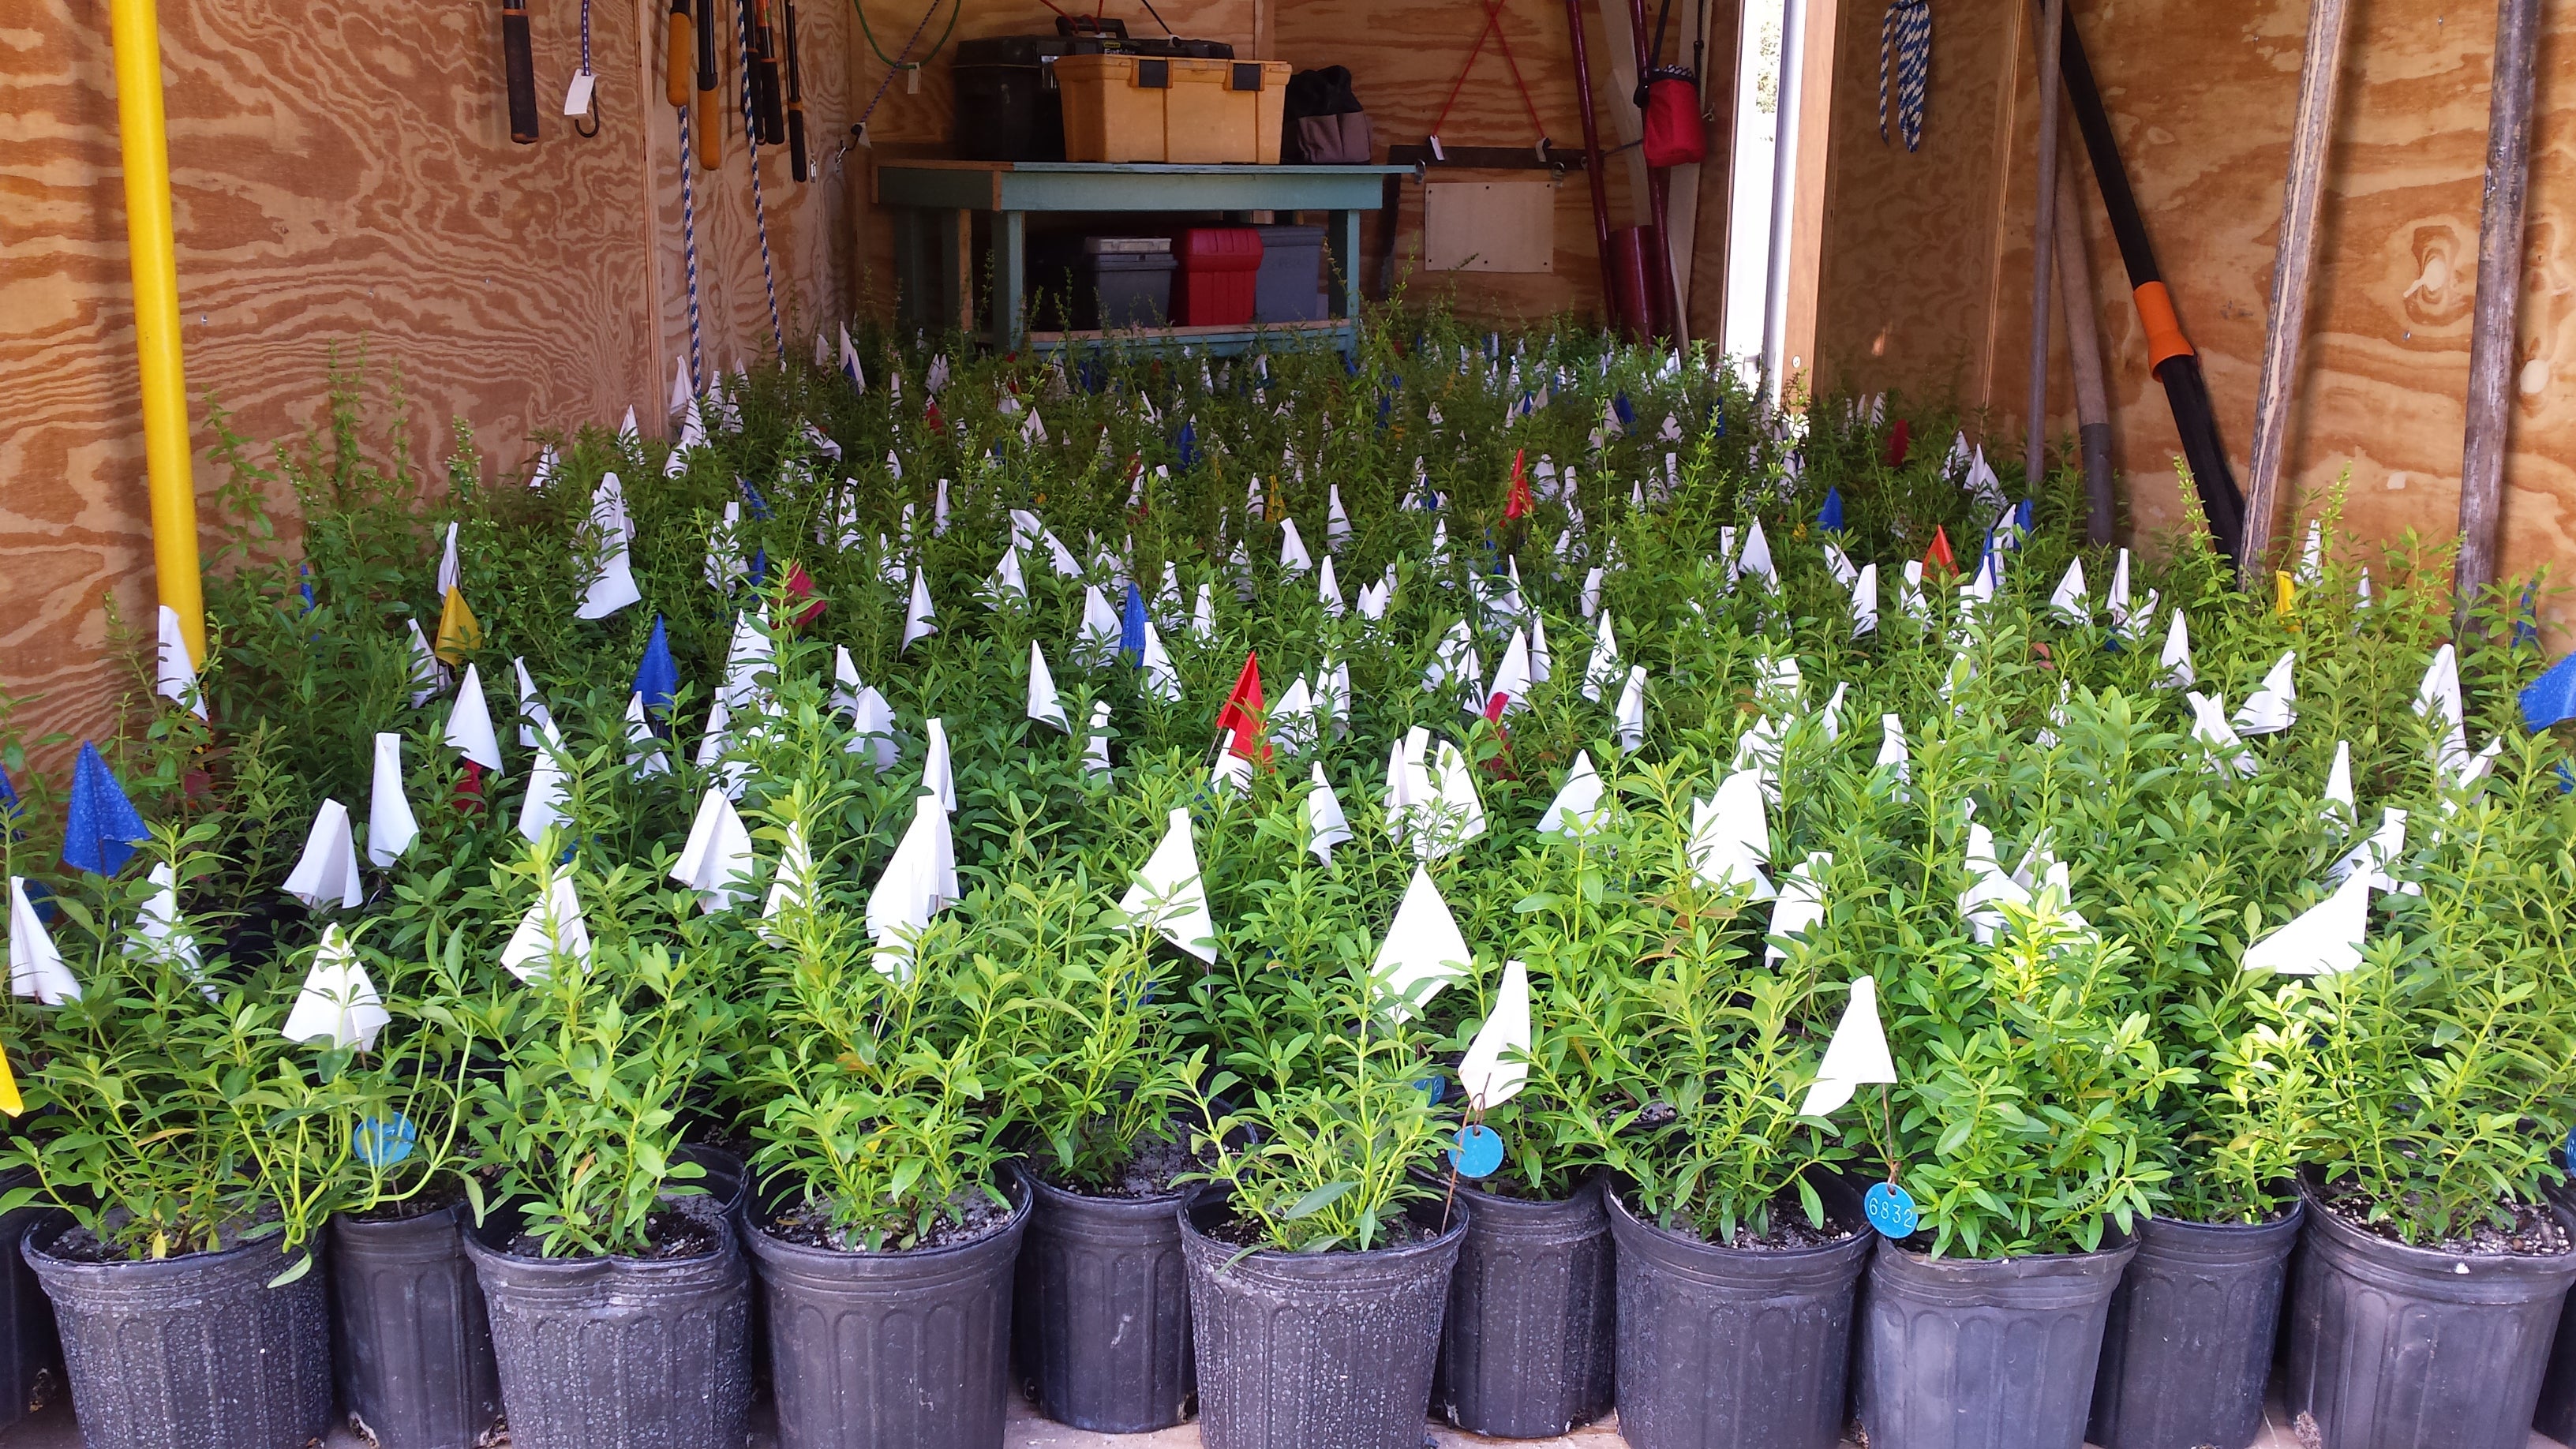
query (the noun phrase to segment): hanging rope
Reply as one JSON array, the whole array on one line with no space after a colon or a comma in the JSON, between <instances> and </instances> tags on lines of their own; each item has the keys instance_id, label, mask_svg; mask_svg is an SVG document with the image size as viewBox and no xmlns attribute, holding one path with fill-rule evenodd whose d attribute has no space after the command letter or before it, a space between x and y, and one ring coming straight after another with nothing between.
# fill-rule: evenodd
<instances>
[{"instance_id":1,"label":"hanging rope","mask_svg":"<svg viewBox=\"0 0 2576 1449\"><path fill-rule=\"evenodd\" d=\"M595 76L592 60L591 0L582 0L580 14L581 74ZM585 139L597 137L600 125L594 89L591 99L591 104L586 114L591 123L589 131L581 130L581 118L574 119L573 130Z\"/></svg>"},{"instance_id":2,"label":"hanging rope","mask_svg":"<svg viewBox=\"0 0 2576 1449\"><path fill-rule=\"evenodd\" d=\"M751 29L751 0L738 0L737 10L743 62L740 94L750 160L755 222L774 343L781 358L785 356L783 327L776 293L775 278L760 175L759 124L752 89L752 77L755 61Z\"/></svg>"},{"instance_id":3,"label":"hanging rope","mask_svg":"<svg viewBox=\"0 0 2576 1449\"><path fill-rule=\"evenodd\" d=\"M693 390L704 385L705 371L702 337L698 257L694 234L693 158L689 107L676 108L683 207L684 259Z\"/></svg>"},{"instance_id":4,"label":"hanging rope","mask_svg":"<svg viewBox=\"0 0 2576 1449\"><path fill-rule=\"evenodd\" d=\"M908 69L917 70L944 47L962 9L962 0L952 5L948 27L922 62L906 62L908 57L937 8L937 0L928 8L910 36L894 57L887 57L868 27L861 0L852 0L862 30L872 51L889 67L856 123L857 134L864 134L865 128L896 75Z\"/></svg>"},{"instance_id":5,"label":"hanging rope","mask_svg":"<svg viewBox=\"0 0 2576 1449\"><path fill-rule=\"evenodd\" d=\"M1878 99L1880 136L1885 143L1888 139L1890 70L1893 61L1897 92L1898 130L1909 153L1920 149L1925 115L1931 47L1931 15L1928 0L1893 0L1883 16Z\"/></svg>"}]
</instances>

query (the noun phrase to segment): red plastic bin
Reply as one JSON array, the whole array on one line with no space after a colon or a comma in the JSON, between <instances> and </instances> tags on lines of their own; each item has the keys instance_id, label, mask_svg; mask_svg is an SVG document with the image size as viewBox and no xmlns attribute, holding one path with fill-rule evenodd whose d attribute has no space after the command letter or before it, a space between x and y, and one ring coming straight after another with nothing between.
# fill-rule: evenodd
<instances>
[{"instance_id":1,"label":"red plastic bin","mask_svg":"<svg viewBox=\"0 0 2576 1449\"><path fill-rule=\"evenodd\" d=\"M1263 246L1258 231L1247 227L1212 227L1184 229L1173 238L1173 250L1179 261L1173 292L1173 320L1179 326L1248 326L1253 318Z\"/></svg>"}]
</instances>

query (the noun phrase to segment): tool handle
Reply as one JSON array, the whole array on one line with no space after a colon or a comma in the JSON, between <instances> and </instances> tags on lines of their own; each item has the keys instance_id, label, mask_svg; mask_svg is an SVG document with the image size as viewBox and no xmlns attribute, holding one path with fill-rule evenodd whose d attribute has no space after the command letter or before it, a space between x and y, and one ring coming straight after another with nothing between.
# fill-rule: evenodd
<instances>
[{"instance_id":1,"label":"tool handle","mask_svg":"<svg viewBox=\"0 0 2576 1449\"><path fill-rule=\"evenodd\" d=\"M721 168L721 145L725 109L720 95L714 90L702 90L698 93L695 141L699 163L704 170L715 170Z\"/></svg>"},{"instance_id":2,"label":"tool handle","mask_svg":"<svg viewBox=\"0 0 2576 1449\"><path fill-rule=\"evenodd\" d=\"M666 99L675 109L689 104L692 90L692 53L694 49L693 26L688 0L673 0L669 16L669 38L666 83Z\"/></svg>"},{"instance_id":3,"label":"tool handle","mask_svg":"<svg viewBox=\"0 0 2576 1449\"><path fill-rule=\"evenodd\" d=\"M786 113L788 144L793 179L798 182L809 181L809 169L807 156L805 112L802 100L788 101Z\"/></svg>"},{"instance_id":4,"label":"tool handle","mask_svg":"<svg viewBox=\"0 0 2576 1449\"><path fill-rule=\"evenodd\" d=\"M538 138L538 113L533 70L529 16L523 0L504 0L502 15L509 117L512 141L522 144L534 144Z\"/></svg>"}]
</instances>

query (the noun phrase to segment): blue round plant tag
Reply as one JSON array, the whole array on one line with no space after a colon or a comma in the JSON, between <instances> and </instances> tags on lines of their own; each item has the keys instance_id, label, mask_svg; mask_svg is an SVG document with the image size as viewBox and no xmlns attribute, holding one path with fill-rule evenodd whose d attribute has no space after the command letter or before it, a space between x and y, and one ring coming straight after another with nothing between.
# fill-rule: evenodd
<instances>
[{"instance_id":1,"label":"blue round plant tag","mask_svg":"<svg viewBox=\"0 0 2576 1449\"><path fill-rule=\"evenodd\" d=\"M1483 1125L1472 1125L1462 1129L1456 1146L1450 1152L1453 1165L1460 1176L1472 1179L1480 1179L1492 1173L1502 1165L1505 1145L1497 1132Z\"/></svg>"},{"instance_id":2,"label":"blue round plant tag","mask_svg":"<svg viewBox=\"0 0 2576 1449\"><path fill-rule=\"evenodd\" d=\"M411 1155L418 1135L418 1127L404 1115L397 1113L390 1119L365 1118L353 1130L353 1151L361 1161L372 1167L383 1168L399 1164Z\"/></svg>"},{"instance_id":3,"label":"blue round plant tag","mask_svg":"<svg viewBox=\"0 0 2576 1449\"><path fill-rule=\"evenodd\" d=\"M1909 1193L1899 1185L1881 1181L1869 1188L1864 1197L1865 1214L1871 1226L1888 1239L1901 1239L1911 1236L1919 1226L1919 1212Z\"/></svg>"},{"instance_id":4,"label":"blue round plant tag","mask_svg":"<svg viewBox=\"0 0 2576 1449\"><path fill-rule=\"evenodd\" d=\"M2576 1172L2576 1126L2572 1126L2565 1142L2563 1151L2562 1164L2572 1172Z\"/></svg>"},{"instance_id":5,"label":"blue round plant tag","mask_svg":"<svg viewBox=\"0 0 2576 1449\"><path fill-rule=\"evenodd\" d=\"M1444 1100L1446 1088L1445 1078L1437 1072L1422 1078L1415 1079L1409 1084L1425 1094L1429 1104L1436 1105Z\"/></svg>"}]
</instances>

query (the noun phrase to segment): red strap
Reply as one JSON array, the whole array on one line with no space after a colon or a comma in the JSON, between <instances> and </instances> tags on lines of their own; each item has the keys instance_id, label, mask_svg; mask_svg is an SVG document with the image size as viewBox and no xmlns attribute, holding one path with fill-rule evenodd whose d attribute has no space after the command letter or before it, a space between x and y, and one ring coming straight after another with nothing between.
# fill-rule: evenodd
<instances>
[{"instance_id":1,"label":"red strap","mask_svg":"<svg viewBox=\"0 0 2576 1449\"><path fill-rule=\"evenodd\" d=\"M1544 141L1545 131L1528 88L1519 70L1507 36L1500 24L1504 0L1494 0L1484 7L1485 19L1452 91L1427 132L1436 136L1455 103L1482 50L1487 34L1494 36L1536 132Z\"/></svg>"}]
</instances>

